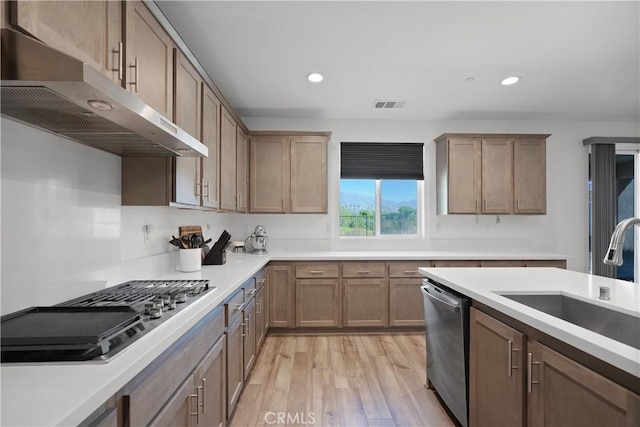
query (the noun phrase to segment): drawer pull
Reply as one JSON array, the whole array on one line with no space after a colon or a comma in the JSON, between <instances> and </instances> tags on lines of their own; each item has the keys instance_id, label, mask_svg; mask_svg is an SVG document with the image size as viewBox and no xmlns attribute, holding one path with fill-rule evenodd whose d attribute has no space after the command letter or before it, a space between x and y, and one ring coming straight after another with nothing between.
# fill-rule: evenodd
<instances>
[{"instance_id":1,"label":"drawer pull","mask_svg":"<svg viewBox=\"0 0 640 427\"><path fill-rule=\"evenodd\" d=\"M258 283L262 285L264 285L264 284L266 281L266 279L264 278L258 281Z\"/></svg>"},{"instance_id":2,"label":"drawer pull","mask_svg":"<svg viewBox=\"0 0 640 427\"><path fill-rule=\"evenodd\" d=\"M405 269L404 274L411 274L413 275L418 274L418 271L414 270L406 270Z\"/></svg>"},{"instance_id":3,"label":"drawer pull","mask_svg":"<svg viewBox=\"0 0 640 427\"><path fill-rule=\"evenodd\" d=\"M309 273L312 274L322 274L325 272L322 270L310 270Z\"/></svg>"},{"instance_id":4,"label":"drawer pull","mask_svg":"<svg viewBox=\"0 0 640 427\"><path fill-rule=\"evenodd\" d=\"M243 304L238 304L234 309L234 311L242 311L244 309L245 305L245 303L241 303Z\"/></svg>"},{"instance_id":5,"label":"drawer pull","mask_svg":"<svg viewBox=\"0 0 640 427\"><path fill-rule=\"evenodd\" d=\"M248 294L251 296L255 295L255 294L257 291L257 289L253 288L255 289L253 289L250 291L248 291Z\"/></svg>"},{"instance_id":6,"label":"drawer pull","mask_svg":"<svg viewBox=\"0 0 640 427\"><path fill-rule=\"evenodd\" d=\"M372 271L364 270L360 270L362 271L358 271L357 274L370 274L371 272Z\"/></svg>"}]
</instances>

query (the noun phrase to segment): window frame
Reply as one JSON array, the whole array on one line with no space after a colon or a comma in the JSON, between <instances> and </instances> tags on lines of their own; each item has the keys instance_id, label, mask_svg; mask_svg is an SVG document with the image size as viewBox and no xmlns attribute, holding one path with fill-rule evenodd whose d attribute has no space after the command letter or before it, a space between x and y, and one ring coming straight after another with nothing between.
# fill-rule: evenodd
<instances>
[{"instance_id":1,"label":"window frame","mask_svg":"<svg viewBox=\"0 0 640 427\"><path fill-rule=\"evenodd\" d=\"M382 179L373 179L375 182L375 236L345 236L341 235L340 218L340 202L341 182L343 177L339 179L338 204L338 238L343 239L352 240L361 239L365 240L378 239L384 240L388 239L403 240L412 240L424 238L425 209L424 206L424 180L415 180L416 184L416 234L381 234L381 210L382 200L381 193ZM355 178L344 178L352 180ZM414 181L412 180L404 180L407 181Z\"/></svg>"}]
</instances>

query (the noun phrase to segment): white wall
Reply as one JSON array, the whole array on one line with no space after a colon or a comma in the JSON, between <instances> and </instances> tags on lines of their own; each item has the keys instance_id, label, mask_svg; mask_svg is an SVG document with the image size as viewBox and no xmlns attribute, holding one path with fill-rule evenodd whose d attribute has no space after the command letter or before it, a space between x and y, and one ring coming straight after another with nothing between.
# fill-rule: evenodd
<instances>
[{"instance_id":1,"label":"white wall","mask_svg":"<svg viewBox=\"0 0 640 427\"><path fill-rule=\"evenodd\" d=\"M230 215L156 207L120 207L120 157L116 156L1 118L1 242L2 248L1 271L1 312L6 313L34 305L50 305L128 280L150 278L174 269L176 265L175 248L168 244L171 234L177 234L179 225L202 225L205 236L216 239L234 216ZM148 223L156 230L145 238L142 227Z\"/></svg>"},{"instance_id":2,"label":"white wall","mask_svg":"<svg viewBox=\"0 0 640 427\"><path fill-rule=\"evenodd\" d=\"M251 215L252 223L262 223L266 228L274 245L298 246L300 239L314 239L313 245L341 250L364 249L485 250L528 250L558 253L568 255L568 268L579 271L588 271L588 149L581 144L583 139L593 136L639 136L639 123L527 121L456 121L376 120L317 120L254 118L243 118L249 129L272 130L301 130L332 131L332 136L328 151L329 177L329 215L290 216L280 215ZM500 216L500 223L496 223L496 216L455 215L439 216L435 214L435 145L432 140L444 132L531 133L545 133L552 134L547 143L547 216ZM420 141L425 143L425 195L426 215L425 239L387 239L376 241L339 237L339 145L341 141L405 142Z\"/></svg>"},{"instance_id":3,"label":"white wall","mask_svg":"<svg viewBox=\"0 0 640 427\"><path fill-rule=\"evenodd\" d=\"M481 250L518 249L557 252L569 255L569 268L582 271L587 270L587 151L582 145L582 139L591 136L638 136L638 123L500 122L356 121L316 121L250 118L245 120L250 129L273 130L326 130L334 132L329 150L329 215L248 215L222 214L157 207L120 207L120 158L4 119L0 119L1 191L1 247L0 282L1 312L6 313L34 305L50 305L128 280L151 278L175 268L175 248L167 243L180 225L202 225L206 237L216 238L226 228L233 236L233 240L242 240L258 223L266 226L273 246L306 247L347 250L352 249L474 249ZM435 216L434 153L433 138L444 132L473 132L552 132L547 146L548 168L548 215L527 217L503 216L499 225L492 216ZM389 239L377 242L338 238L339 141L422 141L426 143L426 239L405 240ZM155 232L145 237L143 225L154 225Z\"/></svg>"}]
</instances>

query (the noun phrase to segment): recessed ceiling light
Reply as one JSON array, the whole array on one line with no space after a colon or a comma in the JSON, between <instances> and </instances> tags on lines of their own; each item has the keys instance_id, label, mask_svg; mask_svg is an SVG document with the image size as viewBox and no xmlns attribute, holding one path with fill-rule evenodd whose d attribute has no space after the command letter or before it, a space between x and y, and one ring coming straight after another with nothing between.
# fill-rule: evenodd
<instances>
[{"instance_id":1,"label":"recessed ceiling light","mask_svg":"<svg viewBox=\"0 0 640 427\"><path fill-rule=\"evenodd\" d=\"M323 79L324 78L322 74L314 72L307 75L307 78L310 82L317 83L321 82Z\"/></svg>"},{"instance_id":2,"label":"recessed ceiling light","mask_svg":"<svg viewBox=\"0 0 640 427\"><path fill-rule=\"evenodd\" d=\"M516 83L519 81L520 77L516 76L511 76L502 80L501 84L506 86L515 84Z\"/></svg>"}]
</instances>

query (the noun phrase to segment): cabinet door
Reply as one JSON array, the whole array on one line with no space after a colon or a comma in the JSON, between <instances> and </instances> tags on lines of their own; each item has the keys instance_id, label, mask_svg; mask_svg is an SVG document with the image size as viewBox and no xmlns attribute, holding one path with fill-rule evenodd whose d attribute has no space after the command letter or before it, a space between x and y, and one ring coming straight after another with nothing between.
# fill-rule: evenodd
<instances>
[{"instance_id":1,"label":"cabinet door","mask_svg":"<svg viewBox=\"0 0 640 427\"><path fill-rule=\"evenodd\" d=\"M288 137L276 136L251 137L250 148L250 199L249 210L253 213L283 213L287 211L289 200L290 166Z\"/></svg>"},{"instance_id":2,"label":"cabinet door","mask_svg":"<svg viewBox=\"0 0 640 427\"><path fill-rule=\"evenodd\" d=\"M389 283L389 287L390 326L424 326L425 321L422 295L420 289L422 285L422 279L390 279Z\"/></svg>"},{"instance_id":3,"label":"cabinet door","mask_svg":"<svg viewBox=\"0 0 640 427\"><path fill-rule=\"evenodd\" d=\"M388 326L388 298L387 279L345 279L343 283L344 296L343 301L344 310L343 315L343 326L349 327Z\"/></svg>"},{"instance_id":4,"label":"cabinet door","mask_svg":"<svg viewBox=\"0 0 640 427\"><path fill-rule=\"evenodd\" d=\"M225 423L226 401L225 397L226 387L225 339L222 335L196 368L195 372L196 390L198 402L198 425L222 427Z\"/></svg>"},{"instance_id":5,"label":"cabinet door","mask_svg":"<svg viewBox=\"0 0 640 427\"><path fill-rule=\"evenodd\" d=\"M190 374L162 409L150 423L149 426L158 427L187 426L195 426L198 408L198 396L195 390L194 383L194 375Z\"/></svg>"},{"instance_id":6,"label":"cabinet door","mask_svg":"<svg viewBox=\"0 0 640 427\"><path fill-rule=\"evenodd\" d=\"M296 327L339 327L340 323L341 305L339 283L339 279L298 279L296 282Z\"/></svg>"},{"instance_id":7,"label":"cabinet door","mask_svg":"<svg viewBox=\"0 0 640 427\"><path fill-rule=\"evenodd\" d=\"M327 138L319 136L299 136L290 138L291 168L290 182L291 200L291 213L327 213Z\"/></svg>"},{"instance_id":8,"label":"cabinet door","mask_svg":"<svg viewBox=\"0 0 640 427\"><path fill-rule=\"evenodd\" d=\"M508 214L513 212L513 140L491 139L482 141L482 203L481 212L485 214Z\"/></svg>"},{"instance_id":9,"label":"cabinet door","mask_svg":"<svg viewBox=\"0 0 640 427\"><path fill-rule=\"evenodd\" d=\"M239 316L237 320L228 327L226 334L226 348L227 352L226 359L226 376L227 380L226 399L226 417L229 419L240 395L244 384L244 364L243 360L244 344L244 331L243 326L244 316Z\"/></svg>"},{"instance_id":10,"label":"cabinet door","mask_svg":"<svg viewBox=\"0 0 640 427\"><path fill-rule=\"evenodd\" d=\"M448 142L448 213L455 214L475 214L480 212L479 205L481 197L481 141L472 139L450 139Z\"/></svg>"},{"instance_id":11,"label":"cabinet door","mask_svg":"<svg viewBox=\"0 0 640 427\"><path fill-rule=\"evenodd\" d=\"M22 0L9 3L12 8L11 19L13 25L30 34L47 44L95 67L121 86L123 80L122 21L122 5L118 1L26 1Z\"/></svg>"},{"instance_id":12,"label":"cabinet door","mask_svg":"<svg viewBox=\"0 0 640 427\"><path fill-rule=\"evenodd\" d=\"M248 192L248 139L246 134L238 127L237 131L236 170L237 194L237 205L236 212L247 212Z\"/></svg>"},{"instance_id":13,"label":"cabinet door","mask_svg":"<svg viewBox=\"0 0 640 427\"><path fill-rule=\"evenodd\" d=\"M471 307L470 320L469 414L470 426L523 426L525 422L524 387L525 361L524 354L525 339L523 334L509 327L487 315Z\"/></svg>"},{"instance_id":14,"label":"cabinet door","mask_svg":"<svg viewBox=\"0 0 640 427\"><path fill-rule=\"evenodd\" d=\"M173 118L173 53L174 45L171 39L141 0L128 0L126 4L126 72L125 77L128 89L150 106L168 118Z\"/></svg>"},{"instance_id":15,"label":"cabinet door","mask_svg":"<svg viewBox=\"0 0 640 427\"><path fill-rule=\"evenodd\" d=\"M221 143L220 166L220 209L227 211L235 211L236 207L236 137L237 131L236 122L226 109L222 106L221 121Z\"/></svg>"},{"instance_id":16,"label":"cabinet door","mask_svg":"<svg viewBox=\"0 0 640 427\"><path fill-rule=\"evenodd\" d=\"M254 298L247 305L244 311L244 319L243 323L244 327L243 354L244 365L243 369L245 381L247 379L255 361L256 349L256 332L255 311L256 307Z\"/></svg>"},{"instance_id":17,"label":"cabinet door","mask_svg":"<svg viewBox=\"0 0 640 427\"><path fill-rule=\"evenodd\" d=\"M202 100L202 141L208 148L208 157L201 158L202 194L202 206L213 208L218 208L219 203L218 171L220 159L220 135L221 113L221 103L213 92L207 85L203 83Z\"/></svg>"},{"instance_id":18,"label":"cabinet door","mask_svg":"<svg viewBox=\"0 0 640 427\"><path fill-rule=\"evenodd\" d=\"M295 314L294 290L295 292L292 265L269 265L268 270L269 302L269 321L271 327L294 327L295 323L294 312Z\"/></svg>"},{"instance_id":19,"label":"cabinet door","mask_svg":"<svg viewBox=\"0 0 640 427\"><path fill-rule=\"evenodd\" d=\"M640 421L640 396L639 396L570 359L537 342L528 342L528 367L530 373L527 380L528 400L528 424L534 426L579 426L583 427L610 426L637 426Z\"/></svg>"},{"instance_id":20,"label":"cabinet door","mask_svg":"<svg viewBox=\"0 0 640 427\"><path fill-rule=\"evenodd\" d=\"M256 303L255 312L255 343L256 353L258 353L261 346L264 340L266 332L266 326L265 319L268 315L265 316L265 299L266 289L267 288L263 287L259 289L257 294L255 298Z\"/></svg>"},{"instance_id":21,"label":"cabinet door","mask_svg":"<svg viewBox=\"0 0 640 427\"><path fill-rule=\"evenodd\" d=\"M174 63L175 81L174 98L175 102L174 111L174 123L195 138L200 140L202 105L202 79L193 66L179 50L175 48ZM175 202L193 205L200 205L201 191L200 170L201 158L195 158L177 157L175 169Z\"/></svg>"},{"instance_id":22,"label":"cabinet door","mask_svg":"<svg viewBox=\"0 0 640 427\"><path fill-rule=\"evenodd\" d=\"M515 204L514 209L514 213L519 214L546 214L546 140L534 139L532 140L514 140L514 199Z\"/></svg>"}]
</instances>

